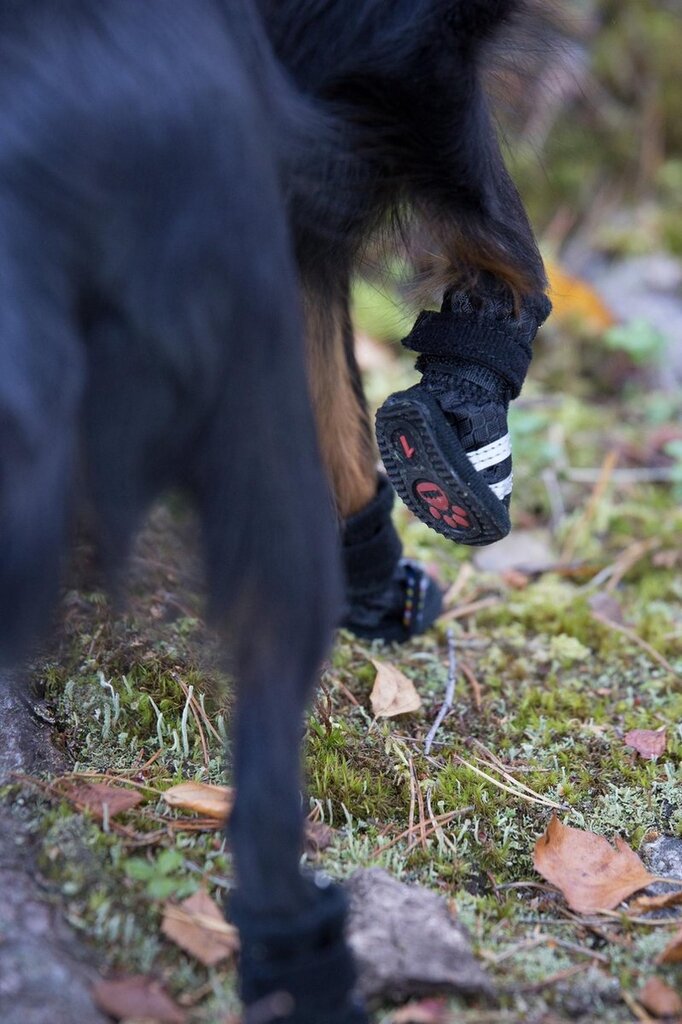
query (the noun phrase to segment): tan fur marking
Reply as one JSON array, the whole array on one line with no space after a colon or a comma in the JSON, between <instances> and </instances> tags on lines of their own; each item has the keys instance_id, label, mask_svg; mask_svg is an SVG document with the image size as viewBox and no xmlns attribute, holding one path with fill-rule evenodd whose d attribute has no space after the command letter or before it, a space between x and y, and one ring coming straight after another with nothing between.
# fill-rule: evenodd
<instances>
[{"instance_id":1,"label":"tan fur marking","mask_svg":"<svg viewBox=\"0 0 682 1024\"><path fill-rule=\"evenodd\" d=\"M313 407L315 413L322 456L335 497L339 516L346 518L366 506L376 494L376 457L373 440L366 414L355 393L344 347L344 333L350 329L345 302L323 310L320 302L310 298L305 302L308 369Z\"/></svg>"}]
</instances>

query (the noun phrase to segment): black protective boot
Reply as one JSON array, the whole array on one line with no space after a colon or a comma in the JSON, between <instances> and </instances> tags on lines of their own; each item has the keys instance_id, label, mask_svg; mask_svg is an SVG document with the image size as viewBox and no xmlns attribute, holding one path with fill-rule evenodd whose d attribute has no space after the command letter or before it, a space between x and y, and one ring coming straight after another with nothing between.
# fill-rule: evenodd
<instances>
[{"instance_id":1,"label":"black protective boot","mask_svg":"<svg viewBox=\"0 0 682 1024\"><path fill-rule=\"evenodd\" d=\"M442 607L442 593L435 581L418 562L402 558L402 544L391 519L391 513L394 497L393 490L385 477L379 477L377 495L366 507L345 521L342 534L342 547L346 584L347 609L342 625L362 638L402 642L425 631L440 614Z\"/></svg>"},{"instance_id":2,"label":"black protective boot","mask_svg":"<svg viewBox=\"0 0 682 1024\"><path fill-rule=\"evenodd\" d=\"M227 914L239 929L241 942L240 963L240 993L245 1005L244 1024L368 1024L368 1019L361 1002L355 993L356 973L353 959L344 935L347 912L346 896L338 885L329 884L318 896L312 906L292 920L267 919L259 922L240 903L238 891L229 896Z\"/></svg>"},{"instance_id":3,"label":"black protective boot","mask_svg":"<svg viewBox=\"0 0 682 1024\"><path fill-rule=\"evenodd\" d=\"M472 545L485 545L503 538L510 530L509 506L512 487L511 445L507 424L508 404L519 394L530 363L534 337L552 308L544 294L525 299L518 314L514 309L511 295L503 285L489 281L484 296L460 292L447 294L440 312L422 312L403 345L420 353L416 366L423 379L410 389L390 396L377 413L377 439L386 471L396 491L415 515L436 531L457 542Z\"/></svg>"}]
</instances>

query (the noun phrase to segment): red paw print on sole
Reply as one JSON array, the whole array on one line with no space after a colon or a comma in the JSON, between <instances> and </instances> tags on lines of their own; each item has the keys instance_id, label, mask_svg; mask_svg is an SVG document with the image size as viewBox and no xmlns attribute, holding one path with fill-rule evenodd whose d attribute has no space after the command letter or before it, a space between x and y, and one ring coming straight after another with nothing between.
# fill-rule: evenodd
<instances>
[{"instance_id":1,"label":"red paw print on sole","mask_svg":"<svg viewBox=\"0 0 682 1024\"><path fill-rule=\"evenodd\" d=\"M472 525L467 510L459 505L451 504L446 494L438 485L428 481L422 481L416 485L415 491L418 497L427 505L430 514L437 522L441 520L453 529L470 529Z\"/></svg>"},{"instance_id":2,"label":"red paw print on sole","mask_svg":"<svg viewBox=\"0 0 682 1024\"><path fill-rule=\"evenodd\" d=\"M417 518L439 533L458 543L480 546L492 543L507 535L511 526L508 509L479 475L437 402L430 394L418 387L391 396L378 411L376 421L377 440L386 472L395 490Z\"/></svg>"}]
</instances>

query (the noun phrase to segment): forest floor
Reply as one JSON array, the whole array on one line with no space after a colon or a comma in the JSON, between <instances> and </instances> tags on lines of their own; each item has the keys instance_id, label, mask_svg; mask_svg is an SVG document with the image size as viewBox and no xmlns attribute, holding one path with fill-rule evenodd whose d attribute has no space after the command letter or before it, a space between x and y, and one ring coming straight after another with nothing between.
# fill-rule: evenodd
<instances>
[{"instance_id":1,"label":"forest floor","mask_svg":"<svg viewBox=\"0 0 682 1024\"><path fill-rule=\"evenodd\" d=\"M645 849L659 836L682 837L682 393L651 388L651 374L619 351L583 342L563 325L543 342L525 394L512 413L515 463L514 532L502 545L478 552L448 544L397 507L396 519L408 552L431 565L448 589L446 613L432 631L402 647L367 644L340 632L309 720L305 743L311 817L333 829L307 860L338 879L375 864L410 883L420 883L446 896L497 990L498 1005L457 1000L419 1004L410 1015L394 1018L391 1006L376 1007L375 1022L629 1021L651 1019L636 997L653 975L674 988L676 968L655 962L681 922L668 915L574 913L533 868L533 849L555 810L564 823ZM183 780L224 783L224 742L229 734L230 687L215 666L216 644L203 627L191 521L180 506L157 508L133 558L129 601L122 615L113 615L104 594L80 581L64 598L64 631L58 648L32 670L45 695L36 705L69 767L70 781L53 784L43 771L12 780L5 794L34 840L41 891L96 954L102 971L156 976L184 1009L191 1024L222 1024L238 1013L233 957L210 968L180 949L162 931L164 906L205 888L218 900L231 883L230 859L216 825L166 805L162 793ZM377 661L397 668L413 682L422 700L418 712L375 721L369 703ZM361 340L369 393L377 399L409 380L412 370L397 350ZM99 818L84 808L80 786L94 782L139 793L144 801L121 815ZM459 659L454 703L426 756L423 742L443 701L452 643ZM623 741L632 729L665 730L665 750L656 760L645 759Z\"/></svg>"}]
</instances>

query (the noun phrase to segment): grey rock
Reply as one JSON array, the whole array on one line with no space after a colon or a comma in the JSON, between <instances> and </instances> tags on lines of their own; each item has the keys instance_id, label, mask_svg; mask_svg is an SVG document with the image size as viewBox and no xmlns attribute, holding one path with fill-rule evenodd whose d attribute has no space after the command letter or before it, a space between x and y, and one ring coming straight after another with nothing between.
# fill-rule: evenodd
<instances>
[{"instance_id":1,"label":"grey rock","mask_svg":"<svg viewBox=\"0 0 682 1024\"><path fill-rule=\"evenodd\" d=\"M654 883L644 891L646 895L659 895L679 890L682 886L682 839L668 836L662 836L653 841L642 845L640 852L650 872L663 878L679 879L679 884L660 882ZM682 906L666 908L652 912L652 916L673 918L682 916Z\"/></svg>"},{"instance_id":2,"label":"grey rock","mask_svg":"<svg viewBox=\"0 0 682 1024\"><path fill-rule=\"evenodd\" d=\"M660 387L672 390L682 382L682 263L665 254L652 254L634 257L601 267L592 277L598 292L615 315L623 321L644 320L659 331L666 341L666 350L660 361L656 383Z\"/></svg>"},{"instance_id":3,"label":"grey rock","mask_svg":"<svg viewBox=\"0 0 682 1024\"><path fill-rule=\"evenodd\" d=\"M644 844L642 848L643 855L649 869L652 873L662 877L678 879L682 886L682 839L666 836L662 836L653 841Z\"/></svg>"},{"instance_id":4,"label":"grey rock","mask_svg":"<svg viewBox=\"0 0 682 1024\"><path fill-rule=\"evenodd\" d=\"M105 1019L94 1006L88 990L97 976L94 965L58 911L49 902L39 883L36 862L36 847L30 823L21 802L2 801L0 805L0 1021L4 1024L105 1024ZM48 729L34 715L18 680L5 676L0 682L0 721L2 725L2 744L0 748L0 781L7 784L13 773L53 772L63 770L64 760L51 744Z\"/></svg>"},{"instance_id":5,"label":"grey rock","mask_svg":"<svg viewBox=\"0 0 682 1024\"><path fill-rule=\"evenodd\" d=\"M32 699L29 685L23 685L20 677L6 673L0 680L0 721L2 728L0 739L0 785L8 783L14 773L26 774L55 773L65 770L65 759L53 748L48 727L32 711L41 703Z\"/></svg>"},{"instance_id":6,"label":"grey rock","mask_svg":"<svg viewBox=\"0 0 682 1024\"><path fill-rule=\"evenodd\" d=\"M482 571L500 573L510 570L518 570L532 572L544 571L557 562L557 556L553 550L549 530L516 530L504 539L475 552L474 561L477 568Z\"/></svg>"},{"instance_id":7,"label":"grey rock","mask_svg":"<svg viewBox=\"0 0 682 1024\"><path fill-rule=\"evenodd\" d=\"M402 883L381 869L368 869L355 872L345 885L350 899L349 940L355 956L360 975L359 990L368 1001L383 998L398 1000L435 993L494 996L493 986L473 954L466 932L453 918L444 899L426 889Z\"/></svg>"}]
</instances>

